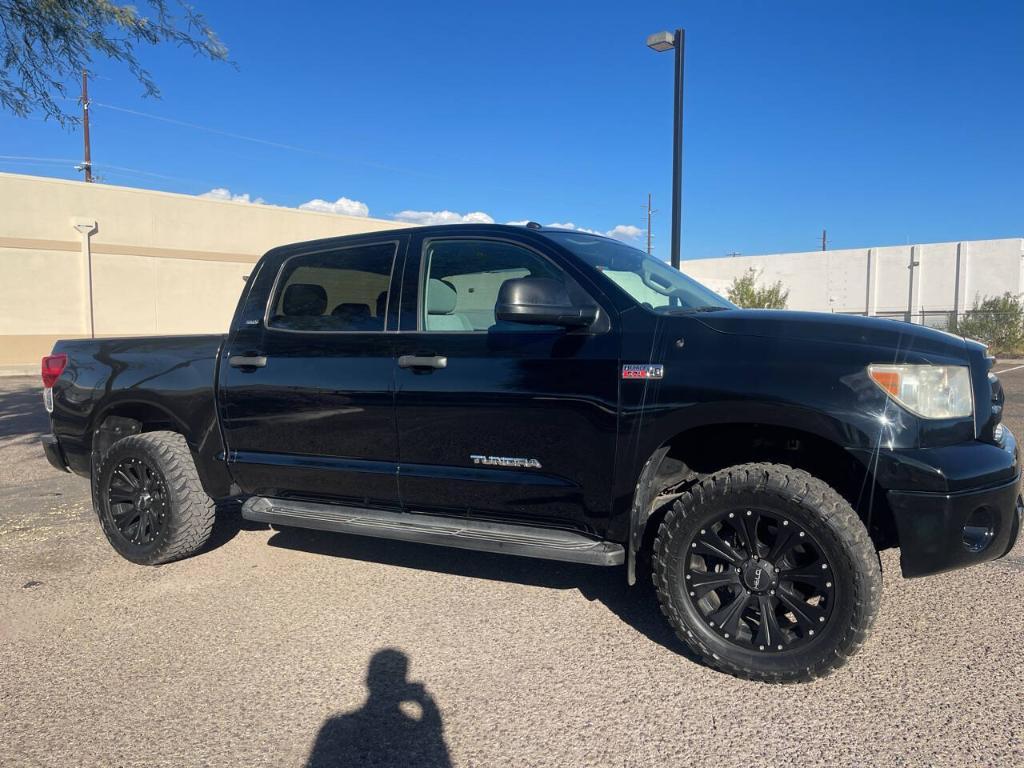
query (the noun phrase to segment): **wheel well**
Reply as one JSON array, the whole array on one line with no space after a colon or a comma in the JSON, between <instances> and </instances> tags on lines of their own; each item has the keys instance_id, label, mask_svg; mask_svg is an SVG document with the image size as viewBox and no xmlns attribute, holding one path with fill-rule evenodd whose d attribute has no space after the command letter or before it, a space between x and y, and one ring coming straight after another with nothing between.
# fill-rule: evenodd
<instances>
[{"instance_id":1,"label":"wheel well","mask_svg":"<svg viewBox=\"0 0 1024 768\"><path fill-rule=\"evenodd\" d=\"M684 478L692 483L723 468L751 462L767 462L783 464L804 470L829 484L847 500L864 523L877 549L898 546L896 527L884 491L877 486L869 471L843 448L819 436L793 428L753 424L728 424L701 427L679 434L662 447L668 449L655 477L657 493ZM645 545L652 540L662 517L667 510L667 506L652 513L645 532Z\"/></svg>"},{"instance_id":2,"label":"wheel well","mask_svg":"<svg viewBox=\"0 0 1024 768\"><path fill-rule=\"evenodd\" d=\"M180 431L176 421L162 409L145 403L126 403L117 406L106 412L94 433L92 444L93 453L98 457L103 457L113 444L126 437L144 432L163 431Z\"/></svg>"}]
</instances>

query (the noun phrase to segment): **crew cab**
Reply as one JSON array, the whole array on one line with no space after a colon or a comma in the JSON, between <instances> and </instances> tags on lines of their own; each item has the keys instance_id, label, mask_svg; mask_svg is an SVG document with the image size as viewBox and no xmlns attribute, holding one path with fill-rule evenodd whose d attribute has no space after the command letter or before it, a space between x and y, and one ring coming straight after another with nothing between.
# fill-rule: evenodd
<instances>
[{"instance_id":1,"label":"crew cab","mask_svg":"<svg viewBox=\"0 0 1024 768\"><path fill-rule=\"evenodd\" d=\"M679 637L710 665L733 674L773 682L813 679L842 664L862 644L878 611L881 586L879 550L899 546L903 576L918 577L988 561L1008 553L1022 524L1016 439L1001 422L1003 394L983 344L894 320L739 308L668 265L614 239L531 224L525 226L465 225L419 228L335 238L274 248L261 259L246 282L227 335L59 341L41 365L52 429L42 442L51 464L91 478L97 518L114 549L135 564L161 564L199 552L209 538L219 501L241 500L243 517L267 523L621 568L627 581L652 577L661 609Z\"/></svg>"}]
</instances>

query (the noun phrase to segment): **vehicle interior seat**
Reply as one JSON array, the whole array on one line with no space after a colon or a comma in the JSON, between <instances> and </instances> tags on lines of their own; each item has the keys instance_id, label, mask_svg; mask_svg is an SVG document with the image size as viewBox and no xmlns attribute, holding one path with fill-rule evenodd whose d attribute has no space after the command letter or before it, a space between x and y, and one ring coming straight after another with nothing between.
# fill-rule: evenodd
<instances>
[{"instance_id":1,"label":"vehicle interior seat","mask_svg":"<svg viewBox=\"0 0 1024 768\"><path fill-rule=\"evenodd\" d=\"M285 316L299 316L305 317L323 315L327 305L327 295L323 285L295 283L288 286L285 290L282 301L282 311Z\"/></svg>"},{"instance_id":2,"label":"vehicle interior seat","mask_svg":"<svg viewBox=\"0 0 1024 768\"><path fill-rule=\"evenodd\" d=\"M327 306L327 293L323 286L316 284L294 283L286 287L280 303L280 313L273 316L270 321L271 326L295 330L306 330L317 329L322 321L323 314Z\"/></svg>"},{"instance_id":3,"label":"vehicle interior seat","mask_svg":"<svg viewBox=\"0 0 1024 768\"><path fill-rule=\"evenodd\" d=\"M378 318L374 318L371 314L369 305L357 303L340 303L333 310L331 314L342 326L341 330L381 330L383 326L383 319L378 324Z\"/></svg>"},{"instance_id":4,"label":"vehicle interior seat","mask_svg":"<svg viewBox=\"0 0 1024 768\"><path fill-rule=\"evenodd\" d=\"M427 290L427 314L425 320L426 330L437 331L470 331L474 330L472 325L468 319L462 315L455 312L458 296L456 289L447 281L431 278L428 283Z\"/></svg>"}]
</instances>

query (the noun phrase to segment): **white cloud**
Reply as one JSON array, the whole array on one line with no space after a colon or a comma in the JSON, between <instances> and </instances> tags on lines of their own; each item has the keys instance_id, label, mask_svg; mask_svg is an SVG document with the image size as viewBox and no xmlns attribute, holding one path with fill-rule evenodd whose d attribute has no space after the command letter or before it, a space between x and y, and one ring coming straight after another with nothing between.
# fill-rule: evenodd
<instances>
[{"instance_id":1,"label":"white cloud","mask_svg":"<svg viewBox=\"0 0 1024 768\"><path fill-rule=\"evenodd\" d=\"M221 187L222 188L214 188L198 196L213 199L255 204L265 204L265 200L259 197L253 198L247 193L233 194L230 189Z\"/></svg>"},{"instance_id":2,"label":"white cloud","mask_svg":"<svg viewBox=\"0 0 1024 768\"><path fill-rule=\"evenodd\" d=\"M334 203L319 198L310 200L298 206L299 209L361 217L369 216L369 209L365 203L345 197L339 197ZM197 196L205 198L255 204L266 204L265 200L259 196L254 198L248 193L232 193L229 188L217 187Z\"/></svg>"},{"instance_id":3,"label":"white cloud","mask_svg":"<svg viewBox=\"0 0 1024 768\"><path fill-rule=\"evenodd\" d=\"M578 228L574 223L570 222L560 223L562 222L552 222L547 225L548 227L564 229L577 230Z\"/></svg>"},{"instance_id":4,"label":"white cloud","mask_svg":"<svg viewBox=\"0 0 1024 768\"><path fill-rule=\"evenodd\" d=\"M340 197L334 203L319 198L310 200L300 205L299 209L358 217L369 217L369 208L365 203L345 197Z\"/></svg>"},{"instance_id":5,"label":"white cloud","mask_svg":"<svg viewBox=\"0 0 1024 768\"><path fill-rule=\"evenodd\" d=\"M577 231L591 234L600 235L605 234L596 230L578 226L572 222L554 222L546 225L550 227Z\"/></svg>"},{"instance_id":6,"label":"white cloud","mask_svg":"<svg viewBox=\"0 0 1024 768\"><path fill-rule=\"evenodd\" d=\"M474 223L491 224L495 222L492 216L482 211L474 211L463 214L445 209L437 211L402 210L393 216L395 221L419 225L456 224ZM366 203L345 197L340 197L333 202L318 198L312 199L298 206L299 209L358 217L369 217L369 209ZM637 226L626 224L620 224L607 231L601 231L579 226L571 222L553 222L546 226L605 236L625 241L634 241L640 238L644 231ZM206 198L256 204L265 204L265 200L259 197L253 198L247 193L232 193L230 189L219 186L198 196ZM529 220L513 220L506 224L522 226L527 224Z\"/></svg>"},{"instance_id":7,"label":"white cloud","mask_svg":"<svg viewBox=\"0 0 1024 768\"><path fill-rule=\"evenodd\" d=\"M507 225L516 226L524 226L529 223L530 220L515 220L506 222Z\"/></svg>"},{"instance_id":8,"label":"white cloud","mask_svg":"<svg viewBox=\"0 0 1024 768\"><path fill-rule=\"evenodd\" d=\"M619 224L605 234L610 237L622 240L636 240L643 234L643 230L633 225L627 225Z\"/></svg>"},{"instance_id":9,"label":"white cloud","mask_svg":"<svg viewBox=\"0 0 1024 768\"><path fill-rule=\"evenodd\" d=\"M603 232L584 227L578 226L572 222L565 222L563 223L555 222L548 225L549 227L566 229L576 231L605 236L625 241L631 240L635 240L641 236L643 232L640 228L633 225L620 224L607 231Z\"/></svg>"},{"instance_id":10,"label":"white cloud","mask_svg":"<svg viewBox=\"0 0 1024 768\"><path fill-rule=\"evenodd\" d=\"M480 223L489 224L494 223L494 219L489 215L479 211L462 214L448 210L436 211L425 211L403 210L394 215L394 220L421 225L472 223Z\"/></svg>"}]
</instances>

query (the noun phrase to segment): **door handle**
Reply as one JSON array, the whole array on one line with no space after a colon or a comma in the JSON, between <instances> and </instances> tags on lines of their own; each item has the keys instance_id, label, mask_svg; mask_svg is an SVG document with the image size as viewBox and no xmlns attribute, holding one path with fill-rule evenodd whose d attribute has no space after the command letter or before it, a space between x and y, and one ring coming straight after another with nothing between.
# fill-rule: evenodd
<instances>
[{"instance_id":1,"label":"door handle","mask_svg":"<svg viewBox=\"0 0 1024 768\"><path fill-rule=\"evenodd\" d=\"M259 368L267 366L267 357L258 355L250 356L230 356L229 363L232 367L241 368Z\"/></svg>"},{"instance_id":2,"label":"door handle","mask_svg":"<svg viewBox=\"0 0 1024 768\"><path fill-rule=\"evenodd\" d=\"M423 368L442 369L447 367L448 358L444 356L427 356L403 355L398 358L398 365L403 368Z\"/></svg>"}]
</instances>

